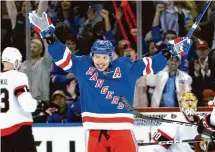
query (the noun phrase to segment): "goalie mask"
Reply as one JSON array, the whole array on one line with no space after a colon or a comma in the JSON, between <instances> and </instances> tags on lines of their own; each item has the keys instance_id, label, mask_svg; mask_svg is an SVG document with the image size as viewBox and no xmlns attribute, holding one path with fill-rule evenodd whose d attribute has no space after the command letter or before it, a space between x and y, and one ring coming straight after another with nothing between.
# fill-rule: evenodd
<instances>
[{"instance_id":1,"label":"goalie mask","mask_svg":"<svg viewBox=\"0 0 215 152\"><path fill-rule=\"evenodd\" d=\"M198 100L194 94L192 93L186 93L182 96L181 103L181 111L187 116L193 116L197 110L197 106Z\"/></svg>"}]
</instances>

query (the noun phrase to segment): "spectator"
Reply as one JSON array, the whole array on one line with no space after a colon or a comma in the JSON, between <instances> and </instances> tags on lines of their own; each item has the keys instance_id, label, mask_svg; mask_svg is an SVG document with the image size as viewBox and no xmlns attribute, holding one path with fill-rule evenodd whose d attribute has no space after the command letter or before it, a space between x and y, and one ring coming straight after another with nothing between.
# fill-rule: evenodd
<instances>
[{"instance_id":1,"label":"spectator","mask_svg":"<svg viewBox=\"0 0 215 152\"><path fill-rule=\"evenodd\" d=\"M50 102L53 102L51 103L57 105L61 108L60 109L58 112L54 113L50 116L48 116L47 121L51 123L57 123L61 122L63 123L72 122L72 118L74 113L73 112L74 108L74 104L70 103L67 103L67 99L65 93L63 91L59 90L58 90L56 91L52 94L52 97Z\"/></svg>"},{"instance_id":2,"label":"spectator","mask_svg":"<svg viewBox=\"0 0 215 152\"><path fill-rule=\"evenodd\" d=\"M214 62L210 56L209 55L209 47L207 42L205 41L198 41L196 44L196 54L198 58L198 59L190 63L189 68L190 68L189 73L192 77L193 81L192 88L193 88L193 92L197 97L199 101L199 106L204 105L202 101L203 101L203 97L202 94L205 89L210 89L214 90L215 88L215 69Z\"/></svg>"},{"instance_id":3,"label":"spectator","mask_svg":"<svg viewBox=\"0 0 215 152\"><path fill-rule=\"evenodd\" d=\"M67 93L69 93L70 97L71 97L68 102L67 105L68 103L70 107L73 114L72 120L74 121L72 122L77 121L81 122L81 111L80 100L80 96L79 87L76 79L74 78L75 79L70 79L72 80L68 81L67 86Z\"/></svg>"},{"instance_id":4,"label":"spectator","mask_svg":"<svg viewBox=\"0 0 215 152\"><path fill-rule=\"evenodd\" d=\"M58 112L60 108L59 107L59 106L52 104L50 104L49 100L48 102L44 101L41 101L37 107L36 111L33 113L32 114L34 123L46 123L47 121L47 117L52 115L53 113Z\"/></svg>"},{"instance_id":5,"label":"spectator","mask_svg":"<svg viewBox=\"0 0 215 152\"><path fill-rule=\"evenodd\" d=\"M100 15L104 18L104 22L102 21L96 22L95 25L92 26L90 21L91 21L93 17L90 16L93 14L89 15L88 13L88 22L87 20L83 29L81 29L80 34L80 38L83 48L81 48L81 52L85 55L88 55L92 44L97 40L99 39L102 40L107 40L111 41L114 46L116 42L115 41L114 36L111 29L110 21L109 17L109 13L107 10L103 9L100 11ZM90 8L87 10L91 9L93 8Z\"/></svg>"},{"instance_id":6,"label":"spectator","mask_svg":"<svg viewBox=\"0 0 215 152\"><path fill-rule=\"evenodd\" d=\"M208 106L208 102L213 100L215 96L215 92L213 90L209 89L205 89L203 92L203 100L204 106Z\"/></svg>"},{"instance_id":7,"label":"spectator","mask_svg":"<svg viewBox=\"0 0 215 152\"><path fill-rule=\"evenodd\" d=\"M92 30L94 26L98 21L97 19L96 21L96 14L95 14L96 12L90 5L87 11L87 19L84 24L83 28L79 30L80 37L85 37L87 35L89 37L91 36L92 38Z\"/></svg>"},{"instance_id":8,"label":"spectator","mask_svg":"<svg viewBox=\"0 0 215 152\"><path fill-rule=\"evenodd\" d=\"M79 101L79 97L80 95L79 90L79 86L77 80L74 78L71 79L67 81L67 86L66 84L67 88L67 94L69 94L71 98L70 99L71 101L75 100L73 101Z\"/></svg>"},{"instance_id":9,"label":"spectator","mask_svg":"<svg viewBox=\"0 0 215 152\"><path fill-rule=\"evenodd\" d=\"M153 20L152 29L152 39L155 43L157 45L160 47L160 46L162 43L167 45L168 41L175 39L177 36L176 32L172 30L167 30L164 35L164 39L162 39L162 37L160 33L160 28L159 26L161 13L165 10L165 6L162 4L157 4L156 7L156 12ZM160 50L164 47L166 46L161 46L161 47L163 47L157 51L162 51Z\"/></svg>"},{"instance_id":10,"label":"spectator","mask_svg":"<svg viewBox=\"0 0 215 152\"><path fill-rule=\"evenodd\" d=\"M78 30L80 26L80 24L79 19L81 18L75 18L75 13L73 9L72 2L73 1L64 0L59 2L60 8L59 13L58 11L57 15L52 17L52 21L54 25L58 26L63 24L63 25L68 27L70 28L70 32L75 36L77 36Z\"/></svg>"},{"instance_id":11,"label":"spectator","mask_svg":"<svg viewBox=\"0 0 215 152\"><path fill-rule=\"evenodd\" d=\"M169 30L171 30L175 31L177 35L182 36L184 36L185 35L184 30L184 21L187 20L192 20L193 18L190 11L186 9L185 8L183 2L171 2L169 1L164 3L165 8L161 15L160 19L161 21L161 26L164 33L165 33Z\"/></svg>"},{"instance_id":12,"label":"spectator","mask_svg":"<svg viewBox=\"0 0 215 152\"><path fill-rule=\"evenodd\" d=\"M172 40L176 39L177 35L175 31L171 30L167 30L164 34L164 38L162 39L160 31L160 27L159 26L161 13L165 10L165 6L162 4L157 4L156 7L156 12L153 20L152 29L152 39L155 44L155 45L159 53L162 49L166 48L169 41ZM179 69L183 71L188 72L188 56L190 55L186 55L182 57L181 63Z\"/></svg>"},{"instance_id":13,"label":"spectator","mask_svg":"<svg viewBox=\"0 0 215 152\"><path fill-rule=\"evenodd\" d=\"M7 11L8 9L8 14L12 24L12 28L13 32L12 37L12 46L13 46L19 49L22 55L24 60L26 59L26 47L25 38L25 27L26 7L26 2L22 2L20 3L20 7L17 11L17 8L15 2L12 0L10 1L6 1ZM33 10L35 9L35 5L32 1L31 3L31 10Z\"/></svg>"},{"instance_id":14,"label":"spectator","mask_svg":"<svg viewBox=\"0 0 215 152\"><path fill-rule=\"evenodd\" d=\"M78 45L77 41L78 43L76 36L72 35L73 34L68 34L65 39L65 44L71 52L78 56L81 56L81 53L79 49L78 50Z\"/></svg>"},{"instance_id":15,"label":"spectator","mask_svg":"<svg viewBox=\"0 0 215 152\"><path fill-rule=\"evenodd\" d=\"M31 59L27 60L26 60L22 63L20 67L20 71L26 73L29 79L29 84L32 95L35 99L40 100L48 101L49 99L49 88L50 76L51 64L52 62L50 57L44 46L44 44L42 40L40 39L32 39L31 44Z\"/></svg>"},{"instance_id":16,"label":"spectator","mask_svg":"<svg viewBox=\"0 0 215 152\"><path fill-rule=\"evenodd\" d=\"M137 108L144 107L148 107L149 105L147 94L147 91L146 78L147 77L143 76L137 80L136 83L134 94L134 107Z\"/></svg>"},{"instance_id":17,"label":"spectator","mask_svg":"<svg viewBox=\"0 0 215 152\"><path fill-rule=\"evenodd\" d=\"M161 72L154 76L157 78L155 79L154 84L155 88L152 97L151 106L154 107L178 107L179 105L178 100L179 102L181 98L184 93L189 92L191 91L191 87L192 79L189 75L182 71L177 68L179 68L181 56L177 56L169 59L168 64L168 66Z\"/></svg>"},{"instance_id":18,"label":"spectator","mask_svg":"<svg viewBox=\"0 0 215 152\"><path fill-rule=\"evenodd\" d=\"M108 11L104 9L103 8L100 12L100 15L104 18L105 30L104 34L103 34L104 36L103 40L104 39L111 41L114 46L115 44L115 39L111 29L111 26L109 16L109 11ZM95 31L94 33L99 33Z\"/></svg>"},{"instance_id":19,"label":"spectator","mask_svg":"<svg viewBox=\"0 0 215 152\"><path fill-rule=\"evenodd\" d=\"M148 42L149 49L147 54L145 55L148 56L152 56L156 54L157 52L157 48L155 47L155 43L152 41L148 41L147 44Z\"/></svg>"}]
</instances>

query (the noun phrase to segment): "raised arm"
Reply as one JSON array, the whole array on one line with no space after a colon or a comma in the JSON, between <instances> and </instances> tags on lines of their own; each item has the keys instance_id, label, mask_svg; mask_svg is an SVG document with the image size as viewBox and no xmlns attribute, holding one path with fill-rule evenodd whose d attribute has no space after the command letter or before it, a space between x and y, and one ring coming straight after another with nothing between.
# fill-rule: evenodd
<instances>
[{"instance_id":1,"label":"raised arm","mask_svg":"<svg viewBox=\"0 0 215 152\"><path fill-rule=\"evenodd\" d=\"M48 50L49 54L54 62L55 62L55 64L67 72L74 73L72 74L76 75L78 69L76 65L81 65L75 62L82 60L82 57L78 57L72 54L68 48L58 40L54 33L55 29L55 28L53 25L45 12L39 15L36 11L33 11L29 13L28 17L30 24L31 28L33 28L33 30L40 34L41 38L46 39L46 40L48 44Z\"/></svg>"},{"instance_id":2,"label":"raised arm","mask_svg":"<svg viewBox=\"0 0 215 152\"><path fill-rule=\"evenodd\" d=\"M159 26L160 22L160 16L162 12L165 8L166 7L162 4L158 4L156 5L156 9L155 16L154 17L152 26L155 27L155 26Z\"/></svg>"},{"instance_id":3,"label":"raised arm","mask_svg":"<svg viewBox=\"0 0 215 152\"><path fill-rule=\"evenodd\" d=\"M18 13L15 2L12 0L8 1L6 1L6 5L8 14L12 24L12 29L14 29L16 24L16 18Z\"/></svg>"},{"instance_id":4,"label":"raised arm","mask_svg":"<svg viewBox=\"0 0 215 152\"><path fill-rule=\"evenodd\" d=\"M37 11L38 14L42 15L43 12L47 12L46 11L48 7L48 1L45 1L41 0L39 3Z\"/></svg>"},{"instance_id":5,"label":"raised arm","mask_svg":"<svg viewBox=\"0 0 215 152\"><path fill-rule=\"evenodd\" d=\"M165 8L166 7L162 4L157 4L156 7L156 12L153 20L152 29L152 39L154 43L161 43L162 39L160 32L160 25L159 27L160 21L160 16L162 12Z\"/></svg>"},{"instance_id":6,"label":"raised arm","mask_svg":"<svg viewBox=\"0 0 215 152\"><path fill-rule=\"evenodd\" d=\"M48 46L46 42L44 40L45 52L45 53L42 61L44 65L47 69L48 70L50 71L51 69L52 59L48 52Z\"/></svg>"},{"instance_id":7,"label":"raised arm","mask_svg":"<svg viewBox=\"0 0 215 152\"><path fill-rule=\"evenodd\" d=\"M182 55L186 55L190 49L190 48L192 44L192 40L187 38L186 39L178 37L178 38L172 41L169 41L169 47L168 47L164 49L158 54L151 57L145 57L134 62L135 63L131 66L130 70L131 75L135 77L137 79L143 75L156 74L160 71L163 70L167 63L168 59L172 56Z\"/></svg>"},{"instance_id":8,"label":"raised arm","mask_svg":"<svg viewBox=\"0 0 215 152\"><path fill-rule=\"evenodd\" d=\"M54 41L54 43L49 43L48 50L49 54L51 55L52 59L56 65L63 69L64 70L68 72L73 72L69 70L73 67L71 66L73 66L72 55L69 49L63 44L58 40L51 40ZM50 41L50 39L56 39L54 38L50 37L46 40L49 41Z\"/></svg>"},{"instance_id":9,"label":"raised arm","mask_svg":"<svg viewBox=\"0 0 215 152\"><path fill-rule=\"evenodd\" d=\"M133 78L134 76L136 80L137 79L141 77L143 75L157 74L160 71L164 69L167 64L168 59L171 57L171 53L167 50L164 50L164 51L156 55L150 57L146 57L139 59L134 62L130 64L129 70L130 70L129 72Z\"/></svg>"}]
</instances>

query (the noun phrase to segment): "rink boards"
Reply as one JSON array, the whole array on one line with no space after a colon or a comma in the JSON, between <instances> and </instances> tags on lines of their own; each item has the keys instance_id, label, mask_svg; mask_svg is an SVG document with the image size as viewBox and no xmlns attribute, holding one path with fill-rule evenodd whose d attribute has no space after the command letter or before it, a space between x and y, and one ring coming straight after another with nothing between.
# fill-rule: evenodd
<instances>
[{"instance_id":1,"label":"rink boards","mask_svg":"<svg viewBox=\"0 0 215 152\"><path fill-rule=\"evenodd\" d=\"M37 147L38 152L86 152L88 132L86 132L83 128L81 123L74 123L68 124L70 123L64 124L60 123L60 124L55 123L53 124L35 124L33 127L33 131ZM155 130L159 127L160 123L159 122L137 119L136 118L135 124L134 133L136 137L137 141L147 142L151 142L150 141ZM166 114L170 112L155 112L149 112L143 113L151 116L160 117L164 118ZM145 147L139 147L139 152L148 152L152 151L153 146L147 146L149 147L143 146ZM175 116L178 116L179 112L171 112L171 113ZM201 112L202 116L203 115L209 112L203 111L205 112Z\"/></svg>"},{"instance_id":2,"label":"rink boards","mask_svg":"<svg viewBox=\"0 0 215 152\"><path fill-rule=\"evenodd\" d=\"M77 124L74 126L71 124L64 125L60 124L53 124L53 127L48 124L44 124L40 126L37 126L37 125L33 127L33 132L35 139L37 147L38 152L85 152L86 150L87 140L84 138L87 137L87 131L86 133L81 125L82 124ZM136 126L134 132L136 136L137 140L139 140L147 142L149 141L150 131L150 127L144 126L146 127L140 127Z\"/></svg>"}]
</instances>

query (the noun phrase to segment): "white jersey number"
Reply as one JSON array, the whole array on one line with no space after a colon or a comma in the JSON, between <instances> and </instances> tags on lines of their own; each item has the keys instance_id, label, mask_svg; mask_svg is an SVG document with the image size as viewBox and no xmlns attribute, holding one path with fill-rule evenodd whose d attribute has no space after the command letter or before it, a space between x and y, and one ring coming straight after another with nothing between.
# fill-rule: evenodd
<instances>
[{"instance_id":1,"label":"white jersey number","mask_svg":"<svg viewBox=\"0 0 215 152\"><path fill-rule=\"evenodd\" d=\"M155 132L153 135L153 136L155 140L159 140L159 138L160 138L162 134L158 132Z\"/></svg>"},{"instance_id":2,"label":"white jersey number","mask_svg":"<svg viewBox=\"0 0 215 152\"><path fill-rule=\"evenodd\" d=\"M1 101L0 105L1 109L1 113L6 113L9 109L9 94L7 89L3 88L2 87L0 92L1 94L0 95Z\"/></svg>"}]
</instances>

